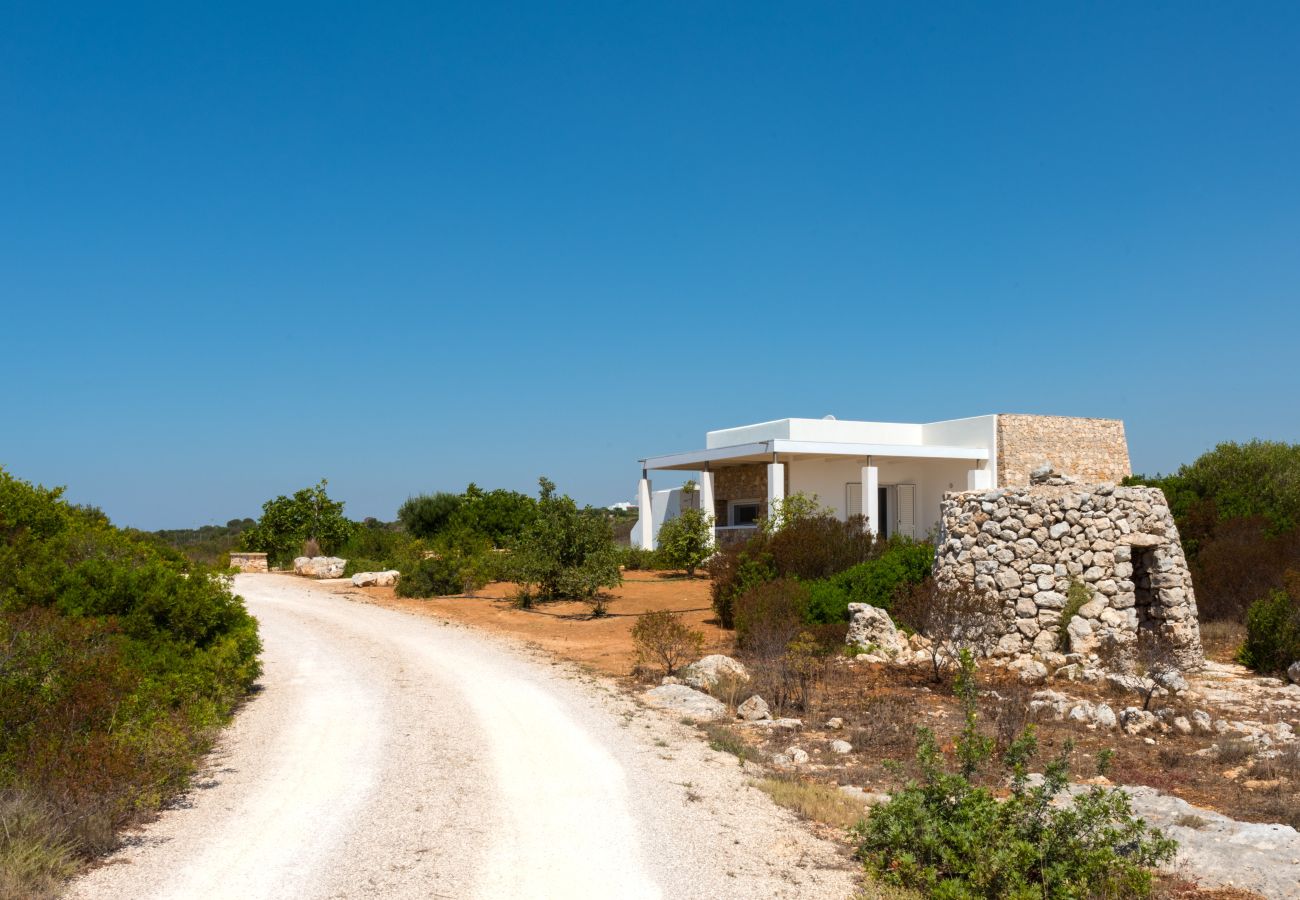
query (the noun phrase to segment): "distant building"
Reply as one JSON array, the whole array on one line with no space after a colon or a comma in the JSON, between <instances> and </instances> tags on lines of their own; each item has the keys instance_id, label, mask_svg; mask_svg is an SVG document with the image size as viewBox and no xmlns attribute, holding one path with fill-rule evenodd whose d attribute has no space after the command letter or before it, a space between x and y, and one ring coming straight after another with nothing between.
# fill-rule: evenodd
<instances>
[{"instance_id":1,"label":"distant building","mask_svg":"<svg viewBox=\"0 0 1300 900\"><path fill-rule=\"evenodd\" d=\"M626 512L633 510L637 508L634 503L624 501L615 503L608 506L607 509L611 511Z\"/></svg>"}]
</instances>

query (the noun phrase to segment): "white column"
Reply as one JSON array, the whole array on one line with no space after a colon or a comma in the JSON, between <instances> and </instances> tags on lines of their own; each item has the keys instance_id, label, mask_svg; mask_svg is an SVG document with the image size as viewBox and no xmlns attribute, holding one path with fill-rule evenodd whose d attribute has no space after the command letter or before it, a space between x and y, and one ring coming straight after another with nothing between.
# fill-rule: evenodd
<instances>
[{"instance_id":1,"label":"white column","mask_svg":"<svg viewBox=\"0 0 1300 900\"><path fill-rule=\"evenodd\" d=\"M987 469L968 469L967 486L967 491L989 490L992 486L991 471Z\"/></svg>"},{"instance_id":2,"label":"white column","mask_svg":"<svg viewBox=\"0 0 1300 900\"><path fill-rule=\"evenodd\" d=\"M709 536L710 545L715 544L715 535L713 529L717 526L715 503L713 474L708 470L700 472L699 491L700 506L702 513L712 521Z\"/></svg>"},{"instance_id":3,"label":"white column","mask_svg":"<svg viewBox=\"0 0 1300 900\"><path fill-rule=\"evenodd\" d=\"M641 549L650 550L654 549L653 508L652 499L651 480L643 475L639 482L638 491L638 507L639 515L636 527L637 533L635 537L636 543Z\"/></svg>"},{"instance_id":4,"label":"white column","mask_svg":"<svg viewBox=\"0 0 1300 900\"><path fill-rule=\"evenodd\" d=\"M867 520L867 528L870 533L875 534L881 533L879 517L878 474L878 466L864 466L861 470L862 500L863 512Z\"/></svg>"},{"instance_id":5,"label":"white column","mask_svg":"<svg viewBox=\"0 0 1300 900\"><path fill-rule=\"evenodd\" d=\"M767 466L767 516L772 516L775 512L779 503L785 500L785 465L778 463L772 463Z\"/></svg>"}]
</instances>

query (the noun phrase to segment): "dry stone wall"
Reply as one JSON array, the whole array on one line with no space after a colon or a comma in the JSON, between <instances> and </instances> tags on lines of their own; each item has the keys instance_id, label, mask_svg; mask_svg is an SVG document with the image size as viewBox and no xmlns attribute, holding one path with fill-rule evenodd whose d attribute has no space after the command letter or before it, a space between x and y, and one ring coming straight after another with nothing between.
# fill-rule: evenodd
<instances>
[{"instance_id":1,"label":"dry stone wall","mask_svg":"<svg viewBox=\"0 0 1300 900\"><path fill-rule=\"evenodd\" d=\"M936 576L942 585L960 583L994 593L1001 601L1001 616L989 642L994 656L1046 659L1072 653L1079 664L1116 669L1154 662L1185 670L1198 669L1203 661L1192 583L1179 536L1163 492L1151 487L1120 487L1107 483L1085 487L1047 471L1032 486L945 494L941 514L941 535L936 554ZM1087 587L1087 601L1063 623L1072 581Z\"/></svg>"},{"instance_id":2,"label":"dry stone wall","mask_svg":"<svg viewBox=\"0 0 1300 900\"><path fill-rule=\"evenodd\" d=\"M1132 473L1123 424L1121 420L1054 416L999 414L997 418L997 460L999 485L1007 488L1029 485L1031 472L1045 463L1084 482L1119 482Z\"/></svg>"},{"instance_id":3,"label":"dry stone wall","mask_svg":"<svg viewBox=\"0 0 1300 900\"><path fill-rule=\"evenodd\" d=\"M269 568L267 554L263 552L230 551L230 566L241 572L268 572Z\"/></svg>"},{"instance_id":4,"label":"dry stone wall","mask_svg":"<svg viewBox=\"0 0 1300 900\"><path fill-rule=\"evenodd\" d=\"M723 466L713 470L715 509L715 523L719 526L726 526L728 522L728 502L735 500L758 500L760 504L760 516L766 515L767 474L765 465L761 463L740 465Z\"/></svg>"}]
</instances>

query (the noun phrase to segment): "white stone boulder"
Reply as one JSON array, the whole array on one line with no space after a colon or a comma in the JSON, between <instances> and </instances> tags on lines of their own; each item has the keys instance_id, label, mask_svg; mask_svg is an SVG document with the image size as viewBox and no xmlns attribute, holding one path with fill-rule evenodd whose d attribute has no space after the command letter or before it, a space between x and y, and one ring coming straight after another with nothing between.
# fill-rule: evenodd
<instances>
[{"instance_id":1,"label":"white stone boulder","mask_svg":"<svg viewBox=\"0 0 1300 900\"><path fill-rule=\"evenodd\" d=\"M908 649L908 644L904 637L898 630L885 610L863 603L849 603L848 608L850 615L850 622L846 640L847 644L861 648L870 654L893 658L903 651Z\"/></svg>"},{"instance_id":2,"label":"white stone boulder","mask_svg":"<svg viewBox=\"0 0 1300 900\"><path fill-rule=\"evenodd\" d=\"M341 578L348 561L337 557L319 556L321 557L299 557L294 559L294 572L298 575L317 578Z\"/></svg>"},{"instance_id":3,"label":"white stone boulder","mask_svg":"<svg viewBox=\"0 0 1300 900\"><path fill-rule=\"evenodd\" d=\"M760 695L753 695L737 707L739 717L747 721L755 721L771 719L771 714L769 706Z\"/></svg>"},{"instance_id":4,"label":"white stone boulder","mask_svg":"<svg viewBox=\"0 0 1300 900\"><path fill-rule=\"evenodd\" d=\"M365 572L357 573L352 576L352 584L357 587L365 587L374 586L383 587L395 585L400 575L399 570L387 570L378 572Z\"/></svg>"},{"instance_id":5,"label":"white stone boulder","mask_svg":"<svg viewBox=\"0 0 1300 900\"><path fill-rule=\"evenodd\" d=\"M832 752L840 755L844 755L852 753L854 747L847 741L838 739L830 742L830 748Z\"/></svg>"},{"instance_id":6,"label":"white stone boulder","mask_svg":"<svg viewBox=\"0 0 1300 900\"><path fill-rule=\"evenodd\" d=\"M730 657L719 654L714 654L705 657L685 667L679 675L686 685L702 690L707 690L716 686L725 678L740 682L748 682L749 676L743 664Z\"/></svg>"},{"instance_id":7,"label":"white stone boulder","mask_svg":"<svg viewBox=\"0 0 1300 900\"><path fill-rule=\"evenodd\" d=\"M684 717L700 721L713 721L727 717L727 709L725 705L709 695L680 684L670 684L656 687L644 692L641 697L649 705L675 713Z\"/></svg>"},{"instance_id":8,"label":"white stone boulder","mask_svg":"<svg viewBox=\"0 0 1300 900\"><path fill-rule=\"evenodd\" d=\"M1287 675L1292 682L1296 684L1300 684L1300 661L1296 661L1289 666L1287 670Z\"/></svg>"}]
</instances>

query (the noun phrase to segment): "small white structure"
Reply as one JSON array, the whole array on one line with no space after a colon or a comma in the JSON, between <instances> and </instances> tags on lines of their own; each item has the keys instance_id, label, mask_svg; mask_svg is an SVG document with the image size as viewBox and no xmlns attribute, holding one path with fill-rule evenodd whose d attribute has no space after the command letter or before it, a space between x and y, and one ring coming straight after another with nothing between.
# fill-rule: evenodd
<instances>
[{"instance_id":1,"label":"small white structure","mask_svg":"<svg viewBox=\"0 0 1300 900\"><path fill-rule=\"evenodd\" d=\"M1046 461L1061 471L1097 481L1118 480L1130 473L1122 423L1117 420L997 414L921 424L793 418L707 432L704 449L643 458L637 505L640 515L630 537L634 546L654 548L661 523L677 514L685 503L712 513L717 541L724 545L751 535L772 504L795 492L811 495L841 518L864 515L869 529L878 534L922 537L937 529L944 493L1027 483L1029 470ZM651 470L693 472L699 489L684 496L680 490L654 492L650 477Z\"/></svg>"}]
</instances>

